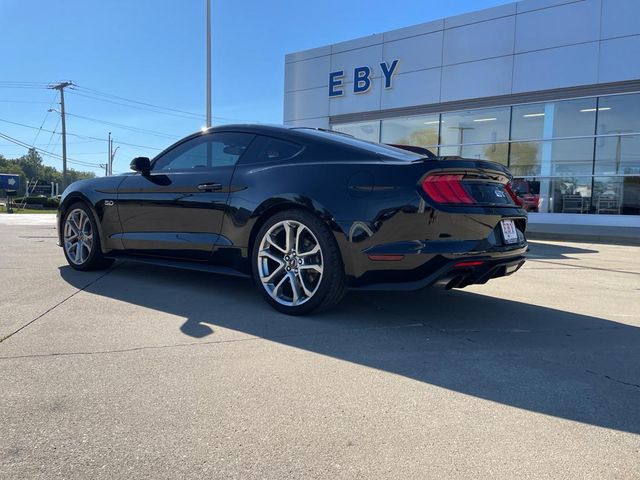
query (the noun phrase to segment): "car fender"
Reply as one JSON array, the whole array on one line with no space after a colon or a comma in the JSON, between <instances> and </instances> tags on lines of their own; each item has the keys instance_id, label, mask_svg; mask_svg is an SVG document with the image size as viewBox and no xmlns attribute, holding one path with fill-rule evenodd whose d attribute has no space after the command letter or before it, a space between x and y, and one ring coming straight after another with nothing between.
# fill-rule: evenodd
<instances>
[{"instance_id":1,"label":"car fender","mask_svg":"<svg viewBox=\"0 0 640 480\"><path fill-rule=\"evenodd\" d=\"M105 248L106 243L102 226L102 223L93 203L91 201L85 194L79 191L73 191L66 196L60 204L58 211L58 216L57 221L59 245L62 246L63 242L63 220L66 213L70 206L78 202L85 204L89 209L98 228L98 234L100 241L101 249L102 253L108 253L109 249Z\"/></svg>"},{"instance_id":2,"label":"car fender","mask_svg":"<svg viewBox=\"0 0 640 480\"><path fill-rule=\"evenodd\" d=\"M332 233L338 245L347 275L351 273L351 257L348 253L347 244L347 236L331 210L316 200L299 193L284 193L265 200L256 207L246 221L247 227L246 231L251 232L248 236L242 239L237 239L239 245L246 247L247 256L250 256L252 247L258 232L263 224L273 215L280 211L295 208L303 209L312 213L322 220L327 226ZM234 224L238 223L234 220Z\"/></svg>"}]
</instances>

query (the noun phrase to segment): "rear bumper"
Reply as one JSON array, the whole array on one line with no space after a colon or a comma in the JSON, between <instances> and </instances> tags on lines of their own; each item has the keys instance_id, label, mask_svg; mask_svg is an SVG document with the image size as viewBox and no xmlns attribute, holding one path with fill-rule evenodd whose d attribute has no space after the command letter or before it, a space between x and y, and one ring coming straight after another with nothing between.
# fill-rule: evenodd
<instances>
[{"instance_id":1,"label":"rear bumper","mask_svg":"<svg viewBox=\"0 0 640 480\"><path fill-rule=\"evenodd\" d=\"M516 256L506 257L488 257L478 256L454 259L438 258L440 265L423 277L416 280L407 281L381 282L351 286L352 290L379 291L415 291L431 286L438 286L446 289L461 288L474 284L483 284L491 279L511 275L521 268L525 262L524 252Z\"/></svg>"}]
</instances>

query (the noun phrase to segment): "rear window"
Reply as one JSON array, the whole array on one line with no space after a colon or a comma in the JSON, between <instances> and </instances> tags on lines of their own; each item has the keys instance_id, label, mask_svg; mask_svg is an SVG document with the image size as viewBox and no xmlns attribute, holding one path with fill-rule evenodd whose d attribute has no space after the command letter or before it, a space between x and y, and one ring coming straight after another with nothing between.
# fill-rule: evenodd
<instances>
[{"instance_id":1,"label":"rear window","mask_svg":"<svg viewBox=\"0 0 640 480\"><path fill-rule=\"evenodd\" d=\"M331 140L348 146L366 150L372 153L379 154L396 160L407 161L408 162L426 158L424 156L398 148L383 144L361 140L351 136L339 133L305 128L299 130L304 130L306 133Z\"/></svg>"},{"instance_id":2,"label":"rear window","mask_svg":"<svg viewBox=\"0 0 640 480\"><path fill-rule=\"evenodd\" d=\"M297 154L302 149L301 145L295 143L277 139L268 139L262 151L258 156L258 161L266 161L285 160L290 158Z\"/></svg>"},{"instance_id":3,"label":"rear window","mask_svg":"<svg viewBox=\"0 0 640 480\"><path fill-rule=\"evenodd\" d=\"M303 146L296 143L270 137L260 136L256 139L249 155L245 156L242 163L258 163L271 162L285 160L292 158L302 150Z\"/></svg>"}]
</instances>

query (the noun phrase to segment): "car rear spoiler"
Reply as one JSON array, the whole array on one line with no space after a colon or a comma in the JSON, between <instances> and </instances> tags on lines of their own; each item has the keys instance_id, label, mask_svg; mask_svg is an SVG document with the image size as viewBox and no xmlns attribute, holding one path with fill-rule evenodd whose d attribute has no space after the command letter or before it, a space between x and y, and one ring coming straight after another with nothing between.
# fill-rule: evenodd
<instances>
[{"instance_id":1,"label":"car rear spoiler","mask_svg":"<svg viewBox=\"0 0 640 480\"><path fill-rule=\"evenodd\" d=\"M423 147L415 146L411 145L395 144L387 144L387 145L405 150L425 156L429 158L437 158L435 154L428 149Z\"/></svg>"}]
</instances>

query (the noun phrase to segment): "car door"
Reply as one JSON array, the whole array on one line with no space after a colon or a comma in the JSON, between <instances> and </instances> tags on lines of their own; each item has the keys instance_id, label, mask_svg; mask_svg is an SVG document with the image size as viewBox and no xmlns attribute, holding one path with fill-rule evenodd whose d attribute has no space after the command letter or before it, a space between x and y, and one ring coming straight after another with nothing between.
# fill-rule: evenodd
<instances>
[{"instance_id":1,"label":"car door","mask_svg":"<svg viewBox=\"0 0 640 480\"><path fill-rule=\"evenodd\" d=\"M148 174L137 174L127 177L118 187L117 204L122 230L121 236L124 248L128 253L198 260L208 259L215 245L225 244L220 234L232 176L237 162L252 141L254 135L237 132L217 132L201 135L178 144L155 159Z\"/></svg>"}]
</instances>

